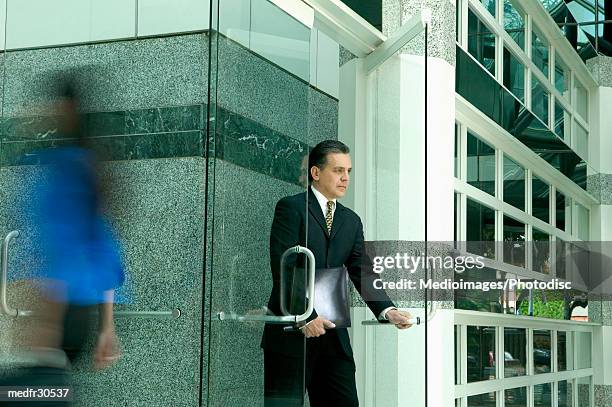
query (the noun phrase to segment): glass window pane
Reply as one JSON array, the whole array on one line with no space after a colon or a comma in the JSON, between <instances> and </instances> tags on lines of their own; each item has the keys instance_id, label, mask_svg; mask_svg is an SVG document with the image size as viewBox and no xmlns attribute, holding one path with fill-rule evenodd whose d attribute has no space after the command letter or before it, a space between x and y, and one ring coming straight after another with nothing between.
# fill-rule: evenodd
<instances>
[{"instance_id":1,"label":"glass window pane","mask_svg":"<svg viewBox=\"0 0 612 407\"><path fill-rule=\"evenodd\" d=\"M521 387L520 388L508 389L504 391L505 406L510 407L527 407L527 387Z\"/></svg>"},{"instance_id":2,"label":"glass window pane","mask_svg":"<svg viewBox=\"0 0 612 407\"><path fill-rule=\"evenodd\" d=\"M495 327L473 326L467 326L467 375L468 383L486 380L496 379L495 362L495 356L496 352L495 345Z\"/></svg>"},{"instance_id":3,"label":"glass window pane","mask_svg":"<svg viewBox=\"0 0 612 407\"><path fill-rule=\"evenodd\" d=\"M575 83L575 92L576 97L575 102L575 106L578 114L586 121L588 121L588 94L586 89L580 82L576 80Z\"/></svg>"},{"instance_id":4,"label":"glass window pane","mask_svg":"<svg viewBox=\"0 0 612 407\"><path fill-rule=\"evenodd\" d=\"M532 263L533 271L546 274L550 274L551 263L550 252L550 235L535 228L533 228L532 233L533 244L532 259Z\"/></svg>"},{"instance_id":5,"label":"glass window pane","mask_svg":"<svg viewBox=\"0 0 612 407\"><path fill-rule=\"evenodd\" d=\"M574 151L585 160L588 160L588 134L586 130L582 126L575 122L573 137L574 141Z\"/></svg>"},{"instance_id":6,"label":"glass window pane","mask_svg":"<svg viewBox=\"0 0 612 407\"><path fill-rule=\"evenodd\" d=\"M521 210L525 210L525 170L511 159L504 155L503 166L504 164L503 193L503 201Z\"/></svg>"},{"instance_id":7,"label":"glass window pane","mask_svg":"<svg viewBox=\"0 0 612 407\"><path fill-rule=\"evenodd\" d=\"M526 373L526 368L527 334L525 328L516 328L504 327L504 377L508 378L518 376L524 376Z\"/></svg>"},{"instance_id":8,"label":"glass window pane","mask_svg":"<svg viewBox=\"0 0 612 407\"><path fill-rule=\"evenodd\" d=\"M495 150L486 143L475 137L472 133L468 132L467 137L467 182L471 185L491 195L495 195Z\"/></svg>"},{"instance_id":9,"label":"glass window pane","mask_svg":"<svg viewBox=\"0 0 612 407\"><path fill-rule=\"evenodd\" d=\"M569 144L570 140L570 134L569 127L571 122L570 120L569 113L563 108L561 104L555 101L555 113L554 130L557 135L563 139Z\"/></svg>"},{"instance_id":10,"label":"glass window pane","mask_svg":"<svg viewBox=\"0 0 612 407\"><path fill-rule=\"evenodd\" d=\"M495 211L492 209L470 199L467 199L466 222L466 227L467 251L474 254L482 255L489 258L495 258L495 253L494 241L495 233Z\"/></svg>"},{"instance_id":11,"label":"glass window pane","mask_svg":"<svg viewBox=\"0 0 612 407\"><path fill-rule=\"evenodd\" d=\"M455 125L455 134L454 155L454 176L459 179L459 167L460 163L459 158L460 134L458 125Z\"/></svg>"},{"instance_id":12,"label":"glass window pane","mask_svg":"<svg viewBox=\"0 0 612 407\"><path fill-rule=\"evenodd\" d=\"M561 239L557 237L554 244L555 252L555 273L556 277L561 278L566 278L567 273L566 272L566 253L567 251L566 246L566 242Z\"/></svg>"},{"instance_id":13,"label":"glass window pane","mask_svg":"<svg viewBox=\"0 0 612 407\"><path fill-rule=\"evenodd\" d=\"M549 55L549 51L548 44L544 37L534 30L532 32L532 60L544 75L548 77Z\"/></svg>"},{"instance_id":14,"label":"glass window pane","mask_svg":"<svg viewBox=\"0 0 612 407\"><path fill-rule=\"evenodd\" d=\"M571 234L571 210L570 201L562 192L556 191L556 227Z\"/></svg>"},{"instance_id":15,"label":"glass window pane","mask_svg":"<svg viewBox=\"0 0 612 407\"><path fill-rule=\"evenodd\" d=\"M525 224L518 221L508 216L504 216L503 234L504 238L504 254L503 261L506 263L515 265L519 267L525 267Z\"/></svg>"},{"instance_id":16,"label":"glass window pane","mask_svg":"<svg viewBox=\"0 0 612 407\"><path fill-rule=\"evenodd\" d=\"M589 210L580 204L576 203L577 229L576 235L582 240L587 241L589 240L590 230L590 217Z\"/></svg>"},{"instance_id":17,"label":"glass window pane","mask_svg":"<svg viewBox=\"0 0 612 407\"><path fill-rule=\"evenodd\" d=\"M573 407L573 403L572 392L571 382L564 381L560 381L558 384L558 407Z\"/></svg>"},{"instance_id":18,"label":"glass window pane","mask_svg":"<svg viewBox=\"0 0 612 407\"><path fill-rule=\"evenodd\" d=\"M582 377L577 379L578 406L579 407L590 407L590 395L591 381L591 377Z\"/></svg>"},{"instance_id":19,"label":"glass window pane","mask_svg":"<svg viewBox=\"0 0 612 407\"><path fill-rule=\"evenodd\" d=\"M524 87L524 79L525 77L524 66L508 49L504 47L503 72L503 84L514 96L524 103L525 90Z\"/></svg>"},{"instance_id":20,"label":"glass window pane","mask_svg":"<svg viewBox=\"0 0 612 407\"><path fill-rule=\"evenodd\" d=\"M570 72L567 68L566 64L562 61L560 56L557 54L555 54L555 86L558 91L565 97L570 101L569 82L570 76Z\"/></svg>"},{"instance_id":21,"label":"glass window pane","mask_svg":"<svg viewBox=\"0 0 612 407\"><path fill-rule=\"evenodd\" d=\"M544 384L534 385L534 407L552 407L552 383L546 383Z\"/></svg>"},{"instance_id":22,"label":"glass window pane","mask_svg":"<svg viewBox=\"0 0 612 407\"><path fill-rule=\"evenodd\" d=\"M468 403L468 407L496 407L496 395L495 391L490 393L471 396L467 397Z\"/></svg>"},{"instance_id":23,"label":"glass window pane","mask_svg":"<svg viewBox=\"0 0 612 407\"><path fill-rule=\"evenodd\" d=\"M518 1L514 0L504 0L504 27L506 31L523 50L525 46L525 23L524 14L518 6Z\"/></svg>"},{"instance_id":24,"label":"glass window pane","mask_svg":"<svg viewBox=\"0 0 612 407\"><path fill-rule=\"evenodd\" d=\"M486 25L480 21L476 15L470 10L468 10L468 52L489 71L493 75L495 75L495 37Z\"/></svg>"},{"instance_id":25,"label":"glass window pane","mask_svg":"<svg viewBox=\"0 0 612 407\"><path fill-rule=\"evenodd\" d=\"M572 351L568 343L568 333L564 331L557 331L557 354L558 352L557 361L557 369L559 372L568 370L568 362L572 357Z\"/></svg>"},{"instance_id":26,"label":"glass window pane","mask_svg":"<svg viewBox=\"0 0 612 407\"><path fill-rule=\"evenodd\" d=\"M482 312L499 313L504 313L504 304L502 303L503 293L503 289L491 289L487 291L475 288L471 289L454 290L455 308ZM466 282L492 283L497 285L503 285L506 279L510 278L507 274L501 271L485 267L481 269L466 269L461 273L455 271L455 277L456 281L462 280Z\"/></svg>"},{"instance_id":27,"label":"glass window pane","mask_svg":"<svg viewBox=\"0 0 612 407\"><path fill-rule=\"evenodd\" d=\"M544 122L544 124L548 126L548 115L549 93L539 81L534 77L532 77L532 104L531 109L534 114Z\"/></svg>"},{"instance_id":28,"label":"glass window pane","mask_svg":"<svg viewBox=\"0 0 612 407\"><path fill-rule=\"evenodd\" d=\"M496 9L495 5L496 1L494 0L480 0L481 3L494 18L496 15Z\"/></svg>"},{"instance_id":29,"label":"glass window pane","mask_svg":"<svg viewBox=\"0 0 612 407\"><path fill-rule=\"evenodd\" d=\"M547 330L533 330L533 346L534 368L534 374L550 373L552 365L551 362L551 353L552 349L551 342L551 331Z\"/></svg>"},{"instance_id":30,"label":"glass window pane","mask_svg":"<svg viewBox=\"0 0 612 407\"><path fill-rule=\"evenodd\" d=\"M577 351L576 356L576 369L588 368L592 367L591 360L591 342L592 336L590 332L574 332L575 346Z\"/></svg>"},{"instance_id":31,"label":"glass window pane","mask_svg":"<svg viewBox=\"0 0 612 407\"><path fill-rule=\"evenodd\" d=\"M532 212L533 216L547 223L550 221L550 185L534 175L532 178Z\"/></svg>"}]
</instances>

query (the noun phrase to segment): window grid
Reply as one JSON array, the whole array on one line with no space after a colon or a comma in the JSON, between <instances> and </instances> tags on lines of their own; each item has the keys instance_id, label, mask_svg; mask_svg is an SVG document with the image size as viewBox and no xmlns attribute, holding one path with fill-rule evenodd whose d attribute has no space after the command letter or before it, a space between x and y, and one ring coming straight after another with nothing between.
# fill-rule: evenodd
<instances>
[{"instance_id":1,"label":"window grid","mask_svg":"<svg viewBox=\"0 0 612 407\"><path fill-rule=\"evenodd\" d=\"M495 244L494 268L528 278L536 278L540 280L546 280L556 276L556 261L552 261L552 267L549 274L534 272L532 268L532 258L530 246L527 242L533 241L533 227L549 235L551 248L549 255L551 259L555 259L557 247L555 240L560 239L566 242L583 240L577 235L578 228L577 201L571 195L548 180L538 177L549 185L549 222L547 223L534 216L532 203L533 199L532 181L534 176L534 171L515 160L512 156L508 155L460 122L456 122L458 128L457 135L460 139L458 144L460 148L458 155L460 174L460 178L456 179L455 190L459 204L457 210L457 239L462 242L467 241L467 198L494 210L495 216L495 241L503 242L504 216L509 216L526 225L526 239L525 250L526 260L525 267L519 267L503 262L503 253L499 249L499 245ZM491 146L495 151L495 195L493 196L472 186L467 183L467 143L468 131ZM503 198L504 158L505 154L525 169L525 211L518 209L505 202ZM570 229L564 231L556 227L556 191L563 193L570 208ZM585 203L580 204L588 211L589 227L590 233L591 207Z\"/></svg>"},{"instance_id":2,"label":"window grid","mask_svg":"<svg viewBox=\"0 0 612 407\"><path fill-rule=\"evenodd\" d=\"M503 51L505 46L519 62L523 64L525 71L525 96L524 105L532 111L532 82L537 79L549 94L548 101L548 121L547 125L555 135L555 117L554 110L556 101L569 113L569 121L568 132L562 140L571 148L575 149L572 134L574 130L574 121L578 121L585 131L588 139L590 129L587 122L588 118L581 118L577 111L576 83L580 83L575 77L574 71L570 69L563 60L563 65L567 68L566 72L570 77L568 83L570 95L569 100L560 93L555 85L555 61L557 52L549 38L540 33L538 37L548 44L548 76L541 72L532 59L532 34L535 28L531 16L517 9L524 16L525 34L525 49L521 48L504 29L503 13L504 9L503 4L505 0L496 0L496 17L492 16L479 0L462 0L457 2L460 18L459 27L461 31L459 46L467 51L467 12L468 8L476 15L481 22L485 24L495 37L495 78L503 87ZM587 93L587 112L589 109L589 90L582 85ZM586 160L589 155L587 150ZM484 66L485 71L490 73Z\"/></svg>"},{"instance_id":3,"label":"window grid","mask_svg":"<svg viewBox=\"0 0 612 407\"><path fill-rule=\"evenodd\" d=\"M594 407L594 393L593 368L576 369L578 350L574 344L573 337L576 332L590 332L593 341L593 328L588 324L572 322L566 322L564 327L560 328L543 322L541 327L537 325L539 321L534 324L526 324L523 318L517 317L513 318L512 322L504 322L510 318L506 317L500 318L497 314L479 313L485 315L475 315L473 311L455 311L459 316L460 321L455 324L461 334L456 338L461 343L455 344L457 349L461 349L461 357L457 359L461 369L461 374L455 386L456 392L461 389L464 396L455 398L461 407L468 407L467 400L469 396L491 393L491 380L470 383L469 391L463 387L467 383L467 326L495 326L495 344L496 372L498 379L493 380L498 388L501 382L501 389L496 388L496 407L505 407L505 391L511 389L522 387L527 387L527 406L532 407L534 403L534 389L537 384L551 383L551 398L552 406L558 406L558 383L564 380L571 389L573 406L578 406L578 385L580 379L589 379L589 405ZM507 383L504 373L505 350L504 343L504 330L507 327L525 328L527 335L527 355L526 375L521 377L534 382L526 384ZM550 330L551 344L551 372L535 375L533 355L534 351L533 334L534 330ZM566 332L567 344L572 350L566 371L559 372L557 368L558 364L558 332ZM544 379L538 380L543 375L547 375Z\"/></svg>"}]
</instances>

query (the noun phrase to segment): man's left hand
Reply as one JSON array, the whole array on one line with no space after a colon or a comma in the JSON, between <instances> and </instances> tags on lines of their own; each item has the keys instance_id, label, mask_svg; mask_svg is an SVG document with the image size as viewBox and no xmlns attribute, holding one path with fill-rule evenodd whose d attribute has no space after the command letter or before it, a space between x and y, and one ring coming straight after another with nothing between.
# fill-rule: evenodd
<instances>
[{"instance_id":1,"label":"man's left hand","mask_svg":"<svg viewBox=\"0 0 612 407\"><path fill-rule=\"evenodd\" d=\"M413 325L409 322L412 317L410 313L406 311L400 311L395 309L391 309L386 314L386 318L399 329L406 329L411 327Z\"/></svg>"}]
</instances>

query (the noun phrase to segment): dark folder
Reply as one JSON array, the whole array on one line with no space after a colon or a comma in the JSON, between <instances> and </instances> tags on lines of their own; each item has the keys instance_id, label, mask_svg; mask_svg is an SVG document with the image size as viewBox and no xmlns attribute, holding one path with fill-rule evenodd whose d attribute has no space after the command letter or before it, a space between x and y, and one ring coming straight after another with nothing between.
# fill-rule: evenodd
<instances>
[{"instance_id":1,"label":"dark folder","mask_svg":"<svg viewBox=\"0 0 612 407\"><path fill-rule=\"evenodd\" d=\"M315 276L315 295L314 308L318 315L333 322L337 328L343 328L350 327L351 323L350 316L350 309L348 287L348 274L346 269L343 265L342 267L316 269Z\"/></svg>"}]
</instances>

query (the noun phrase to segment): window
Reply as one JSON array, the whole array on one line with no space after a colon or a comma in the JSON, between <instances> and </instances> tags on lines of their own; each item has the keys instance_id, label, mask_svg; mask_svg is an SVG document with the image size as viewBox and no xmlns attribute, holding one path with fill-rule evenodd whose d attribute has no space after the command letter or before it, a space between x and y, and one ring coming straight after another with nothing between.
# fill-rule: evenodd
<instances>
[{"instance_id":1,"label":"window","mask_svg":"<svg viewBox=\"0 0 612 407\"><path fill-rule=\"evenodd\" d=\"M495 77L495 37L487 26L482 22L478 18L471 9L468 9L468 52L479 62Z\"/></svg>"},{"instance_id":2,"label":"window","mask_svg":"<svg viewBox=\"0 0 612 407\"><path fill-rule=\"evenodd\" d=\"M504 327L504 377L506 378L526 375L527 357L527 333L525 328L516 328Z\"/></svg>"},{"instance_id":3,"label":"window","mask_svg":"<svg viewBox=\"0 0 612 407\"><path fill-rule=\"evenodd\" d=\"M520 11L517 7L518 2L514 0L504 0L504 28L517 44L523 49L525 48L525 20L524 13Z\"/></svg>"},{"instance_id":4,"label":"window","mask_svg":"<svg viewBox=\"0 0 612 407\"><path fill-rule=\"evenodd\" d=\"M503 239L504 253L503 262L520 267L525 267L525 224L514 219L508 216L504 216L503 233Z\"/></svg>"},{"instance_id":5,"label":"window","mask_svg":"<svg viewBox=\"0 0 612 407\"><path fill-rule=\"evenodd\" d=\"M561 331L557 331L557 351L558 355L557 360L558 371L564 371L568 370L568 361L571 361L573 357L571 351L568 346L567 336L567 332ZM569 366L569 367L571 371L571 366Z\"/></svg>"},{"instance_id":6,"label":"window","mask_svg":"<svg viewBox=\"0 0 612 407\"><path fill-rule=\"evenodd\" d=\"M549 57L549 48L548 44L542 35L540 35L536 30L532 30L532 60L534 63L546 77L548 77Z\"/></svg>"},{"instance_id":7,"label":"window","mask_svg":"<svg viewBox=\"0 0 612 407\"><path fill-rule=\"evenodd\" d=\"M467 379L468 383L486 380L496 379L495 358L496 349L495 344L495 327L477 326L467 326Z\"/></svg>"},{"instance_id":8,"label":"window","mask_svg":"<svg viewBox=\"0 0 612 407\"><path fill-rule=\"evenodd\" d=\"M554 132L568 144L570 143L570 135L569 128L571 121L568 113L559 102L555 101L555 111Z\"/></svg>"},{"instance_id":9,"label":"window","mask_svg":"<svg viewBox=\"0 0 612 407\"><path fill-rule=\"evenodd\" d=\"M590 332L575 332L574 335L575 340L576 358L576 369L581 369L588 368L592 367L591 358L591 340L592 340Z\"/></svg>"},{"instance_id":10,"label":"window","mask_svg":"<svg viewBox=\"0 0 612 407\"><path fill-rule=\"evenodd\" d=\"M481 3L493 17L496 17L496 9L495 5L496 1L494 0L480 0Z\"/></svg>"},{"instance_id":11,"label":"window","mask_svg":"<svg viewBox=\"0 0 612 407\"><path fill-rule=\"evenodd\" d=\"M508 389L504 391L504 396L505 406L512 407L520 407L527 406L527 387L518 387L520 388Z\"/></svg>"},{"instance_id":12,"label":"window","mask_svg":"<svg viewBox=\"0 0 612 407\"><path fill-rule=\"evenodd\" d=\"M503 69L503 85L519 100L524 103L525 89L524 85L525 81L525 69L523 64L504 46Z\"/></svg>"},{"instance_id":13,"label":"window","mask_svg":"<svg viewBox=\"0 0 612 407\"><path fill-rule=\"evenodd\" d=\"M525 170L511 159L504 155L503 166L504 164L503 179L503 201L521 210L525 210Z\"/></svg>"},{"instance_id":14,"label":"window","mask_svg":"<svg viewBox=\"0 0 612 407\"><path fill-rule=\"evenodd\" d=\"M490 393L482 394L467 397L468 403L468 407L496 407L496 395L495 391Z\"/></svg>"},{"instance_id":15,"label":"window","mask_svg":"<svg viewBox=\"0 0 612 407\"><path fill-rule=\"evenodd\" d=\"M544 124L548 126L548 113L549 93L546 89L536 78L532 76L532 103L531 110L537 117L541 119Z\"/></svg>"},{"instance_id":16,"label":"window","mask_svg":"<svg viewBox=\"0 0 612 407\"><path fill-rule=\"evenodd\" d=\"M535 228L532 229L532 267L533 271L546 274L550 274L551 265L550 250L551 252L550 239L550 235Z\"/></svg>"},{"instance_id":17,"label":"window","mask_svg":"<svg viewBox=\"0 0 612 407\"><path fill-rule=\"evenodd\" d=\"M550 186L535 175L532 178L532 212L533 216L547 223L550 221Z\"/></svg>"},{"instance_id":18,"label":"window","mask_svg":"<svg viewBox=\"0 0 612 407\"><path fill-rule=\"evenodd\" d=\"M551 391L552 387L552 383L544 383L546 384L534 385L534 407L552 407L552 393Z\"/></svg>"},{"instance_id":19,"label":"window","mask_svg":"<svg viewBox=\"0 0 612 407\"><path fill-rule=\"evenodd\" d=\"M482 255L489 258L495 258L495 248L494 244L495 236L495 211L492 209L470 199L467 199L466 218L466 239L467 251L474 254Z\"/></svg>"},{"instance_id":20,"label":"window","mask_svg":"<svg viewBox=\"0 0 612 407\"><path fill-rule=\"evenodd\" d=\"M570 98L569 85L570 73L566 65L561 58L556 52L555 57L555 76L554 80L556 89L566 98L569 100Z\"/></svg>"},{"instance_id":21,"label":"window","mask_svg":"<svg viewBox=\"0 0 612 407\"><path fill-rule=\"evenodd\" d=\"M557 191L556 194L556 227L571 234L571 227L569 227L571 224L571 213L570 208L571 208L569 199L561 192Z\"/></svg>"},{"instance_id":22,"label":"window","mask_svg":"<svg viewBox=\"0 0 612 407\"><path fill-rule=\"evenodd\" d=\"M486 143L482 141L471 133L467 132L467 183L491 195L495 196L495 150Z\"/></svg>"},{"instance_id":23,"label":"window","mask_svg":"<svg viewBox=\"0 0 612 407\"><path fill-rule=\"evenodd\" d=\"M547 330L533 330L533 348L534 370L534 374L551 373L552 359L551 331Z\"/></svg>"},{"instance_id":24,"label":"window","mask_svg":"<svg viewBox=\"0 0 612 407\"><path fill-rule=\"evenodd\" d=\"M581 157L586 160L588 159L588 134L586 130L579 124L575 121L574 131L573 136L573 148L576 153Z\"/></svg>"},{"instance_id":25,"label":"window","mask_svg":"<svg viewBox=\"0 0 612 407\"><path fill-rule=\"evenodd\" d=\"M588 241L590 234L590 217L589 210L580 204L576 203L576 208L577 224L576 222L577 230L576 234L578 238L584 241Z\"/></svg>"},{"instance_id":26,"label":"window","mask_svg":"<svg viewBox=\"0 0 612 407\"><path fill-rule=\"evenodd\" d=\"M558 384L558 407L573 407L572 396L572 391L571 382L569 383L566 381L559 381Z\"/></svg>"},{"instance_id":27,"label":"window","mask_svg":"<svg viewBox=\"0 0 612 407\"><path fill-rule=\"evenodd\" d=\"M575 82L575 95L576 97L575 102L575 106L577 113L581 116L583 120L588 121L588 93L585 87L577 80Z\"/></svg>"}]
</instances>

